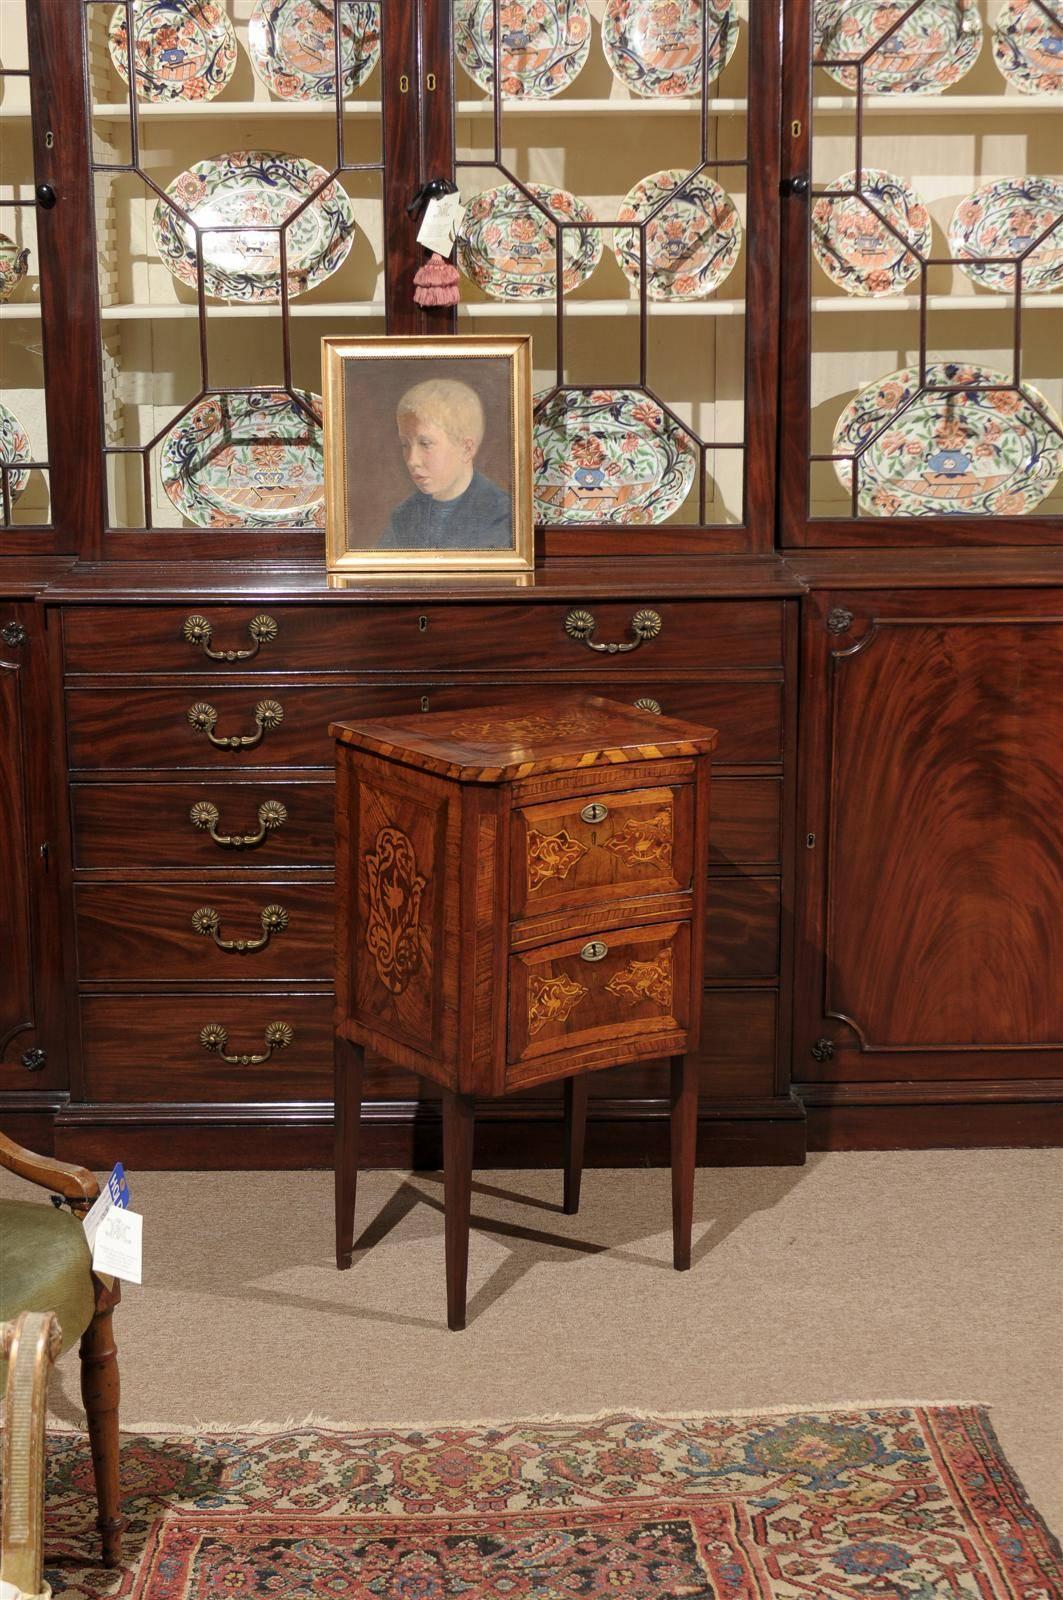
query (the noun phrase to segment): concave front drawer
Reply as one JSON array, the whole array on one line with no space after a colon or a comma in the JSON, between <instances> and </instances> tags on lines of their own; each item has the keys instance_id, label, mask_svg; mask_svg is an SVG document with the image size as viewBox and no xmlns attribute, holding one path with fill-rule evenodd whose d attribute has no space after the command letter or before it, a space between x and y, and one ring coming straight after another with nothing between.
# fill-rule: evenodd
<instances>
[{"instance_id":1,"label":"concave front drawer","mask_svg":"<svg viewBox=\"0 0 1063 1600\"><path fill-rule=\"evenodd\" d=\"M223 883L213 880L197 883L80 884L76 893L80 977L83 981L134 982L210 981L214 982L295 979L329 980L332 975L333 927L333 892L331 884L284 880Z\"/></svg>"},{"instance_id":2,"label":"concave front drawer","mask_svg":"<svg viewBox=\"0 0 1063 1600\"><path fill-rule=\"evenodd\" d=\"M508 1058L510 1064L533 1064L536 1058L603 1045L622 1054L626 1043L638 1039L640 1055L653 1054L657 1036L674 1036L688 1026L690 999L690 927L684 922L609 931L599 939L587 934L510 956ZM521 1081L522 1073L509 1071L509 1081Z\"/></svg>"},{"instance_id":3,"label":"concave front drawer","mask_svg":"<svg viewBox=\"0 0 1063 1600\"><path fill-rule=\"evenodd\" d=\"M329 869L333 863L335 791L332 781L294 783L285 781L222 783L208 775L199 781L180 783L75 784L71 786L75 867L87 869L204 867L211 868L295 866Z\"/></svg>"},{"instance_id":4,"label":"concave front drawer","mask_svg":"<svg viewBox=\"0 0 1063 1600\"><path fill-rule=\"evenodd\" d=\"M330 1100L332 1093L331 1070L333 1003L330 995L235 994L85 996L80 1003L85 1097L93 1101L229 1102L269 1100Z\"/></svg>"},{"instance_id":5,"label":"concave front drawer","mask_svg":"<svg viewBox=\"0 0 1063 1600\"><path fill-rule=\"evenodd\" d=\"M650 895L689 888L692 879L693 787L685 785L602 793L552 801L515 810L513 818L511 914L516 918L592 904L627 894Z\"/></svg>"},{"instance_id":6,"label":"concave front drawer","mask_svg":"<svg viewBox=\"0 0 1063 1600\"><path fill-rule=\"evenodd\" d=\"M768 600L659 602L652 600L556 603L390 605L376 602L333 605L212 604L208 601L181 607L65 608L64 653L68 673L203 673L217 669L236 678L265 671L351 672L435 669L478 670L488 660L496 669L603 667L624 676L674 667L778 666L782 659L782 603ZM654 636L638 638L637 618L652 611L660 625ZM610 653L592 649L593 644L631 646L636 648Z\"/></svg>"}]
</instances>

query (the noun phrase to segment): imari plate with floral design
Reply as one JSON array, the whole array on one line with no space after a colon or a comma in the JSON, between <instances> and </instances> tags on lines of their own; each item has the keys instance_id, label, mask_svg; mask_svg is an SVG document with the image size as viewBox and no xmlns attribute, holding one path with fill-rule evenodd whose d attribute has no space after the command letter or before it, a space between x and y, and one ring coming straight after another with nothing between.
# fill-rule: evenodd
<instances>
[{"instance_id":1,"label":"imari plate with floral design","mask_svg":"<svg viewBox=\"0 0 1063 1600\"><path fill-rule=\"evenodd\" d=\"M651 524L663 521L681 507L690 490L696 469L697 447L692 437L666 415L658 403L636 390L598 389L589 391L557 391L536 406L533 433L533 464L536 520L547 523L588 523Z\"/></svg>"},{"instance_id":2,"label":"imari plate with floral design","mask_svg":"<svg viewBox=\"0 0 1063 1600\"><path fill-rule=\"evenodd\" d=\"M0 403L0 462L10 465L33 459L28 437L20 422L6 406ZM29 480L29 470L18 470L7 473L8 500L12 505L26 488ZM3 515L3 497L0 491L0 520Z\"/></svg>"},{"instance_id":3,"label":"imari plate with floral design","mask_svg":"<svg viewBox=\"0 0 1063 1600\"><path fill-rule=\"evenodd\" d=\"M222 4L207 0L131 0L137 96L145 101L210 100L220 94L232 77L237 59L237 36ZM127 9L122 4L113 11L108 32L108 46L113 64L124 82L128 83Z\"/></svg>"},{"instance_id":4,"label":"imari plate with floral design","mask_svg":"<svg viewBox=\"0 0 1063 1600\"><path fill-rule=\"evenodd\" d=\"M1063 285L1063 183L1042 177L1025 177L988 183L958 205L949 228L949 246L963 272L975 283L988 289L1011 291L1016 287L1016 268L1006 260L994 259L1022 257L1021 285L1024 292L1049 292Z\"/></svg>"},{"instance_id":5,"label":"imari plate with floral design","mask_svg":"<svg viewBox=\"0 0 1063 1600\"><path fill-rule=\"evenodd\" d=\"M552 220L593 223L593 212L580 200L563 190L528 182L527 187L543 209L510 183L490 189L474 197L467 207L458 246L458 262L464 274L495 299L549 299L556 295L557 245L558 231ZM598 264L603 248L600 230L592 227L562 229L563 291L568 292L584 283Z\"/></svg>"},{"instance_id":6,"label":"imari plate with floral design","mask_svg":"<svg viewBox=\"0 0 1063 1600\"><path fill-rule=\"evenodd\" d=\"M707 24L707 77L710 82L719 76L737 45L739 27L736 0L704 0L710 14L703 18L703 0L609 0L602 22L602 43L611 69L618 80L643 96L690 96L701 91L703 46Z\"/></svg>"},{"instance_id":7,"label":"imari plate with floral design","mask_svg":"<svg viewBox=\"0 0 1063 1600\"><path fill-rule=\"evenodd\" d=\"M898 293L919 270L920 258L930 254L931 226L928 210L916 191L901 178L880 169L865 169L858 175L855 169L834 180L816 200L812 209L812 248L816 260L830 278L850 295L870 297Z\"/></svg>"},{"instance_id":8,"label":"imari plate with floral design","mask_svg":"<svg viewBox=\"0 0 1063 1600\"><path fill-rule=\"evenodd\" d=\"M993 52L996 63L1004 77L1021 92L1027 94L1048 94L1063 91L1063 15L1054 22L1036 0L1005 0L995 23L993 37Z\"/></svg>"},{"instance_id":9,"label":"imari plate with floral design","mask_svg":"<svg viewBox=\"0 0 1063 1600\"><path fill-rule=\"evenodd\" d=\"M256 75L265 86L282 99L297 101L333 100L336 93L336 41L334 0L258 0L248 24L248 49ZM343 68L343 94L348 95L368 78L380 56L380 14L375 0L345 0L340 9L340 33Z\"/></svg>"},{"instance_id":10,"label":"imari plate with floral design","mask_svg":"<svg viewBox=\"0 0 1063 1600\"><path fill-rule=\"evenodd\" d=\"M865 93L938 94L959 80L971 69L981 52L982 23L974 0L924 0L891 32L910 6L911 0L882 3L878 0L815 0L815 60L836 63L826 68L832 79L855 90L858 82L857 63L863 62L862 84Z\"/></svg>"},{"instance_id":11,"label":"imari plate with floral design","mask_svg":"<svg viewBox=\"0 0 1063 1600\"><path fill-rule=\"evenodd\" d=\"M324 525L324 475L320 396L296 389L299 405L285 392L225 393L206 396L164 437L161 454L161 480L167 496L187 520L204 527L307 528Z\"/></svg>"},{"instance_id":12,"label":"imari plate with floral design","mask_svg":"<svg viewBox=\"0 0 1063 1600\"><path fill-rule=\"evenodd\" d=\"M351 248L355 230L353 210L345 190L318 165L295 155L259 150L240 150L199 162L175 179L165 191L201 231L205 292L212 296L233 301L274 302L280 299L280 226L311 194L315 197L286 230L288 294L297 296L327 279L342 263ZM164 200L157 202L153 217L153 235L160 257L176 279L194 288L197 281L196 231Z\"/></svg>"},{"instance_id":13,"label":"imari plate with floral design","mask_svg":"<svg viewBox=\"0 0 1063 1600\"><path fill-rule=\"evenodd\" d=\"M588 57L591 40L591 17L585 0L501 0L499 12L500 32L499 57L502 94L512 97L549 98L569 86L583 69ZM479 86L492 91L494 83L494 22L495 0L456 0L454 12L455 50L462 65Z\"/></svg>"},{"instance_id":14,"label":"imari plate with floral design","mask_svg":"<svg viewBox=\"0 0 1063 1600\"><path fill-rule=\"evenodd\" d=\"M735 204L722 188L703 173L685 182L682 170L664 170L642 179L624 198L617 215L620 222L638 222L653 213L646 227L647 292L655 300L690 300L707 296L722 283L733 269L741 248L742 230ZM638 286L641 276L640 229L615 229L613 246L618 262L631 282Z\"/></svg>"},{"instance_id":15,"label":"imari plate with floral design","mask_svg":"<svg viewBox=\"0 0 1063 1600\"><path fill-rule=\"evenodd\" d=\"M859 459L859 507L861 514L887 516L1021 515L1032 511L1054 487L1063 469L1063 423L1043 396L1026 382L1016 391L1007 375L990 368L948 362L927 365L924 392L919 393L919 368L907 367L867 387L843 411L834 432L833 453ZM839 459L834 466L845 489L851 489L852 462Z\"/></svg>"}]
</instances>

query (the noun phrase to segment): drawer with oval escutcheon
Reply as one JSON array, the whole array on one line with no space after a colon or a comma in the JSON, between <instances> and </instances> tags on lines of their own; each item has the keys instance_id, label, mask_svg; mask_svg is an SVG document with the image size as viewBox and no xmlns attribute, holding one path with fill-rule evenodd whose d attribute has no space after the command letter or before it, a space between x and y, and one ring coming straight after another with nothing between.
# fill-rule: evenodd
<instances>
[{"instance_id":1,"label":"drawer with oval escutcheon","mask_svg":"<svg viewBox=\"0 0 1063 1600\"><path fill-rule=\"evenodd\" d=\"M137 883L78 884L76 902L80 978L85 982L262 981L272 979L329 979L331 968L333 920L331 883L288 879L270 881L152 883L149 890Z\"/></svg>"},{"instance_id":2,"label":"drawer with oval escutcheon","mask_svg":"<svg viewBox=\"0 0 1063 1600\"><path fill-rule=\"evenodd\" d=\"M227 869L233 866L331 868L334 850L334 783L324 776L316 782L280 780L223 783L206 774L201 780L177 783L84 783L71 785L75 867L88 870L198 867Z\"/></svg>"},{"instance_id":3,"label":"drawer with oval escutcheon","mask_svg":"<svg viewBox=\"0 0 1063 1600\"><path fill-rule=\"evenodd\" d=\"M661 1056L680 1046L691 1015L690 923L671 922L561 940L510 956L507 1084L515 1085L551 1075L551 1055L586 1050L586 1064L593 1064L598 1051L604 1059L637 1040L640 1056Z\"/></svg>"}]
</instances>

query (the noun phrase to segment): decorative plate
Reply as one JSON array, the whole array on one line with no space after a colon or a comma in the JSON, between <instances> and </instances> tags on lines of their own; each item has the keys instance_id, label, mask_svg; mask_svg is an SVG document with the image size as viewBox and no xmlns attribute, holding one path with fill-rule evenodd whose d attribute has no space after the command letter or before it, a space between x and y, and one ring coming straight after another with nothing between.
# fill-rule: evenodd
<instances>
[{"instance_id":1,"label":"decorative plate","mask_svg":"<svg viewBox=\"0 0 1063 1600\"><path fill-rule=\"evenodd\" d=\"M864 59L863 88L868 93L937 94L958 81L974 64L981 50L982 25L974 0L923 0L890 36L883 38L908 8L897 3L885 4L878 0L815 0L815 56L816 60L852 61L854 65L835 65L825 69L834 80L853 90L857 87L857 63ZM880 39L882 48L873 49Z\"/></svg>"},{"instance_id":2,"label":"decorative plate","mask_svg":"<svg viewBox=\"0 0 1063 1600\"><path fill-rule=\"evenodd\" d=\"M29 247L20 247L6 235L0 233L0 303L7 302L27 273L30 254Z\"/></svg>"},{"instance_id":3,"label":"decorative plate","mask_svg":"<svg viewBox=\"0 0 1063 1600\"><path fill-rule=\"evenodd\" d=\"M458 262L465 274L495 299L549 299L556 294L557 230L550 219L514 186L509 184L483 191L469 202L458 244ZM601 233L596 227L562 230L563 289L566 293L586 281L600 260L603 247ZM585 203L563 190L528 182L527 188L553 216L576 222L593 222L593 214Z\"/></svg>"},{"instance_id":4,"label":"decorative plate","mask_svg":"<svg viewBox=\"0 0 1063 1600\"><path fill-rule=\"evenodd\" d=\"M500 63L503 94L510 97L547 98L559 93L576 79L587 61L591 40L591 17L585 0L505 0L501 7ZM478 85L490 91L494 81L494 0L456 0L454 13L455 49L461 64Z\"/></svg>"},{"instance_id":5,"label":"decorative plate","mask_svg":"<svg viewBox=\"0 0 1063 1600\"><path fill-rule=\"evenodd\" d=\"M311 410L311 418L285 392L225 393L206 396L164 437L161 454L161 480L168 498L187 519L202 527L322 527L324 522L324 474L320 396L297 389L294 394Z\"/></svg>"},{"instance_id":6,"label":"decorative plate","mask_svg":"<svg viewBox=\"0 0 1063 1600\"><path fill-rule=\"evenodd\" d=\"M619 208L618 221L634 223L655 212L646 227L647 292L655 300L691 300L707 296L725 280L734 266L741 247L742 229L735 205L723 189L703 173L683 184L685 173L677 169L660 171L641 180L627 195ZM612 245L621 268L637 288L641 274L639 229L616 229ZM666 197L680 185L684 186L671 200Z\"/></svg>"},{"instance_id":7,"label":"decorative plate","mask_svg":"<svg viewBox=\"0 0 1063 1600\"><path fill-rule=\"evenodd\" d=\"M256 75L264 85L281 99L296 101L334 100L336 89L335 27L333 0L258 0L248 23L248 49ZM341 9L341 47L343 63L343 93L345 97L369 77L380 55L380 13L376 0L346 0Z\"/></svg>"},{"instance_id":8,"label":"decorative plate","mask_svg":"<svg viewBox=\"0 0 1063 1600\"><path fill-rule=\"evenodd\" d=\"M842 412L834 433L833 452L851 454L867 443L860 460L860 512L866 515L894 516L1019 515L1032 511L1054 486L1063 468L1063 424L1047 401L1028 383L1018 393L1006 375L994 369L950 362L927 365L928 386L960 386L959 392L918 392L919 367L902 369L865 388ZM851 462L836 461L837 476L847 490L851 488ZM904 407L892 428L888 419Z\"/></svg>"},{"instance_id":9,"label":"decorative plate","mask_svg":"<svg viewBox=\"0 0 1063 1600\"><path fill-rule=\"evenodd\" d=\"M609 0L602 22L602 42L610 68L619 81L645 96L667 95L686 96L697 94L701 91L701 67L705 25L701 0ZM708 7L708 81L713 81L723 69L737 45L739 27L736 0L704 0Z\"/></svg>"},{"instance_id":10,"label":"decorative plate","mask_svg":"<svg viewBox=\"0 0 1063 1600\"><path fill-rule=\"evenodd\" d=\"M684 503L694 478L698 451L693 439L644 394L628 389L598 389L589 391L557 391L535 407L533 439L535 520L561 524L589 523L652 524L665 520Z\"/></svg>"},{"instance_id":11,"label":"decorative plate","mask_svg":"<svg viewBox=\"0 0 1063 1600\"><path fill-rule=\"evenodd\" d=\"M816 260L830 278L852 296L872 297L897 293L918 273L921 257L929 256L931 244L931 222L925 203L903 179L883 170L865 168L860 175L860 188L868 203L851 193L857 188L857 171L848 172L831 183L812 207L812 247ZM907 241L907 249L897 234Z\"/></svg>"},{"instance_id":12,"label":"decorative plate","mask_svg":"<svg viewBox=\"0 0 1063 1600\"><path fill-rule=\"evenodd\" d=\"M949 248L963 271L976 285L995 290L1015 290L1016 268L1006 263L979 259L987 257L1014 257L1023 255L1021 278L1022 289L1027 292L1048 292L1063 285L1063 183L1039 176L989 183L959 204L949 227ZM1054 231L1041 238L1055 222Z\"/></svg>"},{"instance_id":13,"label":"decorative plate","mask_svg":"<svg viewBox=\"0 0 1063 1600\"><path fill-rule=\"evenodd\" d=\"M287 229L288 294L296 296L324 281L341 265L352 245L356 225L348 196L323 168L301 157L272 151L235 151L197 163L170 183L166 191L201 229L239 227L239 232L201 232L206 294L231 301L274 302L280 298L280 224L313 193L315 197ZM153 214L153 231L156 248L172 275L192 288L196 286L196 233L165 200L159 200Z\"/></svg>"},{"instance_id":14,"label":"decorative plate","mask_svg":"<svg viewBox=\"0 0 1063 1600\"><path fill-rule=\"evenodd\" d=\"M220 94L232 77L237 61L237 37L223 6L207 0L132 0L137 97L150 102L211 100ZM127 15L125 5L118 6L112 14L108 32L108 44L112 61L123 82L128 83Z\"/></svg>"},{"instance_id":15,"label":"decorative plate","mask_svg":"<svg viewBox=\"0 0 1063 1600\"><path fill-rule=\"evenodd\" d=\"M1053 23L1035 0L1005 0L994 27L993 42L994 59L1004 77L1024 94L1048 94L1063 90L1063 20Z\"/></svg>"},{"instance_id":16,"label":"decorative plate","mask_svg":"<svg viewBox=\"0 0 1063 1600\"><path fill-rule=\"evenodd\" d=\"M32 454L28 437L24 429L12 412L0 402L0 461L9 464L32 460ZM7 481L10 504L14 504L25 489L29 480L29 470L8 472ZM3 520L3 497L0 491L0 521Z\"/></svg>"}]
</instances>

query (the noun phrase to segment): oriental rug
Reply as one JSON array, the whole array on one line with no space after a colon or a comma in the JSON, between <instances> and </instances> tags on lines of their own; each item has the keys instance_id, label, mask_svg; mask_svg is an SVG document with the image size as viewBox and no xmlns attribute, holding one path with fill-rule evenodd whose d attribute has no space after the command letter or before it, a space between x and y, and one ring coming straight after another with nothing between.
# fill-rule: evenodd
<instances>
[{"instance_id":1,"label":"oriental rug","mask_svg":"<svg viewBox=\"0 0 1063 1600\"><path fill-rule=\"evenodd\" d=\"M127 1561L125 1570L110 1575L85 1557L97 1551L88 1447L76 1434L50 1435L46 1516L47 1576L57 1600L110 1596L149 1600L596 1600L1058 1600L1063 1593L1059 1548L1004 1459L982 1408L898 1406L863 1409L674 1418L619 1413L592 1418L413 1429L298 1426L267 1434L204 1432L195 1437L143 1434L124 1439L122 1455Z\"/></svg>"}]
</instances>

